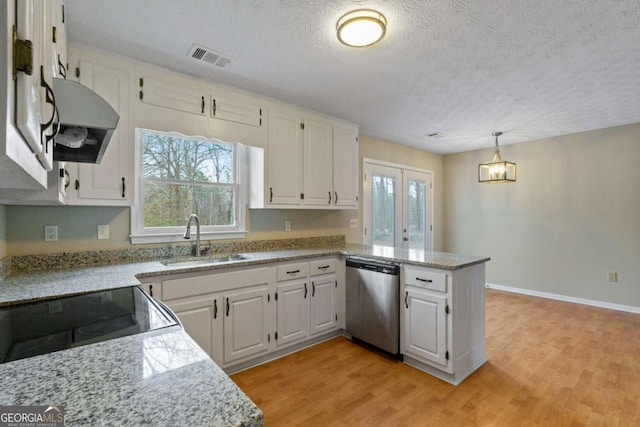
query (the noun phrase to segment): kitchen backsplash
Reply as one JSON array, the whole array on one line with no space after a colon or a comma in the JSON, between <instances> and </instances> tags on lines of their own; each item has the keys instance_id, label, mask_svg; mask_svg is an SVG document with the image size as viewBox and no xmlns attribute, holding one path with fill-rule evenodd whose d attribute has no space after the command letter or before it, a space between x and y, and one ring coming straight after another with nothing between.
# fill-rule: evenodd
<instances>
[{"instance_id":1,"label":"kitchen backsplash","mask_svg":"<svg viewBox=\"0 0 640 427\"><path fill-rule=\"evenodd\" d=\"M0 261L0 277L6 275L9 271L53 269L97 265L103 265L151 260L175 257L183 257L191 255L192 245L183 245L156 247L106 250L77 252L68 252L49 254L26 255L7 257ZM244 252L256 252L277 250L328 247L345 247L345 235L335 235L332 236L309 237L217 243L203 242L201 248L211 247L206 255L211 255Z\"/></svg>"}]
</instances>

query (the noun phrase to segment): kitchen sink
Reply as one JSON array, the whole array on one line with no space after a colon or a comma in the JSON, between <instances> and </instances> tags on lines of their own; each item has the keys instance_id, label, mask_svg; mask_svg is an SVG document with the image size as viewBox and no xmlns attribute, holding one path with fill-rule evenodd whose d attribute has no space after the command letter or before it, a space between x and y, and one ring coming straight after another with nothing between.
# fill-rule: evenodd
<instances>
[{"instance_id":1,"label":"kitchen sink","mask_svg":"<svg viewBox=\"0 0 640 427\"><path fill-rule=\"evenodd\" d=\"M245 260L250 258L244 255L238 254L234 254L234 255L205 258L195 259L184 261L173 261L163 262L164 265L171 267L193 267L211 265L231 262Z\"/></svg>"}]
</instances>

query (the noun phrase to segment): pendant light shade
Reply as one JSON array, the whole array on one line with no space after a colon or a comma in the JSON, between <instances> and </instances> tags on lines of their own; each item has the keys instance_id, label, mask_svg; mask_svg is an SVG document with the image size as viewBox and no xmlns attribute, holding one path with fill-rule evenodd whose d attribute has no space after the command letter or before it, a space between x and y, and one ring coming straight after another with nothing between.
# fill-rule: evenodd
<instances>
[{"instance_id":1,"label":"pendant light shade","mask_svg":"<svg viewBox=\"0 0 640 427\"><path fill-rule=\"evenodd\" d=\"M516 165L515 163L503 160L500 154L498 142L498 138L503 132L495 132L491 135L495 136L495 149L493 158L491 162L481 163L478 166L478 181L481 183L495 183L516 182Z\"/></svg>"},{"instance_id":2,"label":"pendant light shade","mask_svg":"<svg viewBox=\"0 0 640 427\"><path fill-rule=\"evenodd\" d=\"M358 9L350 12L342 16L338 21L336 26L337 36L340 41L344 44L351 47L366 47L376 43L382 39L386 32L387 22L385 16L375 10L367 9Z\"/></svg>"}]
</instances>

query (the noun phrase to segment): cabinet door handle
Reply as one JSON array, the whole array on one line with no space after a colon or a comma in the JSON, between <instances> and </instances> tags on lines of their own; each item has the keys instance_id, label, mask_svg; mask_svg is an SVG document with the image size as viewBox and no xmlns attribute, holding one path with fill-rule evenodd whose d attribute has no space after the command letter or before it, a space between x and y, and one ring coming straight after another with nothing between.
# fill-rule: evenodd
<instances>
[{"instance_id":1,"label":"cabinet door handle","mask_svg":"<svg viewBox=\"0 0 640 427\"><path fill-rule=\"evenodd\" d=\"M216 101L217 100L213 99L213 114L215 117L217 109Z\"/></svg>"},{"instance_id":2,"label":"cabinet door handle","mask_svg":"<svg viewBox=\"0 0 640 427\"><path fill-rule=\"evenodd\" d=\"M61 61L61 58L59 53L57 56L58 61L59 73L65 80L66 78L66 69L64 65Z\"/></svg>"},{"instance_id":3,"label":"cabinet door handle","mask_svg":"<svg viewBox=\"0 0 640 427\"><path fill-rule=\"evenodd\" d=\"M121 192L122 198L125 198L126 191L125 178L126 177L123 177L121 178L122 182L122 194Z\"/></svg>"},{"instance_id":4,"label":"cabinet door handle","mask_svg":"<svg viewBox=\"0 0 640 427\"><path fill-rule=\"evenodd\" d=\"M272 203L273 197L273 191L271 186L269 190L270 192L269 204L270 203Z\"/></svg>"},{"instance_id":5,"label":"cabinet door handle","mask_svg":"<svg viewBox=\"0 0 640 427\"><path fill-rule=\"evenodd\" d=\"M337 204L338 202L338 196L337 192L334 192L335 196L335 198L334 203Z\"/></svg>"},{"instance_id":6,"label":"cabinet door handle","mask_svg":"<svg viewBox=\"0 0 640 427\"><path fill-rule=\"evenodd\" d=\"M71 181L69 172L68 172L65 167L64 171L64 175L66 179L65 186L64 184L65 191L69 186Z\"/></svg>"},{"instance_id":7,"label":"cabinet door handle","mask_svg":"<svg viewBox=\"0 0 640 427\"><path fill-rule=\"evenodd\" d=\"M229 302L229 298L226 298L226 315L228 318L229 314L230 306Z\"/></svg>"},{"instance_id":8,"label":"cabinet door handle","mask_svg":"<svg viewBox=\"0 0 640 427\"><path fill-rule=\"evenodd\" d=\"M214 311L213 318L216 319L217 319L218 306L217 305L217 300L218 299L214 300Z\"/></svg>"},{"instance_id":9,"label":"cabinet door handle","mask_svg":"<svg viewBox=\"0 0 640 427\"><path fill-rule=\"evenodd\" d=\"M149 293L152 298L153 296L153 284L150 284L149 287Z\"/></svg>"},{"instance_id":10,"label":"cabinet door handle","mask_svg":"<svg viewBox=\"0 0 640 427\"><path fill-rule=\"evenodd\" d=\"M308 298L307 297L307 292L308 292L307 288L307 284L305 281L304 286L304 299Z\"/></svg>"},{"instance_id":11,"label":"cabinet door handle","mask_svg":"<svg viewBox=\"0 0 640 427\"><path fill-rule=\"evenodd\" d=\"M292 275L295 274L300 273L300 270L298 269L296 270L287 271L286 274Z\"/></svg>"},{"instance_id":12,"label":"cabinet door handle","mask_svg":"<svg viewBox=\"0 0 640 427\"><path fill-rule=\"evenodd\" d=\"M323 271L331 267L329 266L331 265L326 265L324 266L319 266L318 268L319 270L323 270Z\"/></svg>"},{"instance_id":13,"label":"cabinet door handle","mask_svg":"<svg viewBox=\"0 0 640 427\"><path fill-rule=\"evenodd\" d=\"M315 295L315 291L316 289L315 284L316 283L312 282L312 297L316 296Z\"/></svg>"},{"instance_id":14,"label":"cabinet door handle","mask_svg":"<svg viewBox=\"0 0 640 427\"><path fill-rule=\"evenodd\" d=\"M205 100L203 95L201 98L201 113L204 114L205 110Z\"/></svg>"},{"instance_id":15,"label":"cabinet door handle","mask_svg":"<svg viewBox=\"0 0 640 427\"><path fill-rule=\"evenodd\" d=\"M430 279L425 279L417 277L416 276L416 280L427 283L431 283L434 281Z\"/></svg>"},{"instance_id":16,"label":"cabinet door handle","mask_svg":"<svg viewBox=\"0 0 640 427\"><path fill-rule=\"evenodd\" d=\"M328 192L329 196L329 200L328 204L331 205L332 195L330 191Z\"/></svg>"},{"instance_id":17,"label":"cabinet door handle","mask_svg":"<svg viewBox=\"0 0 640 427\"><path fill-rule=\"evenodd\" d=\"M406 308L409 308L408 303L408 291L406 291L405 294L405 304Z\"/></svg>"}]
</instances>

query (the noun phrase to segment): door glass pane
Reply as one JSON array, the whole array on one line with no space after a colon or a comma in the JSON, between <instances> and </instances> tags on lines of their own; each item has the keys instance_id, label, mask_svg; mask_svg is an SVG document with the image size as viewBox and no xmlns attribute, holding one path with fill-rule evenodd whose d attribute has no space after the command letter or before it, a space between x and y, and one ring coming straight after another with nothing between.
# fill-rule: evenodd
<instances>
[{"instance_id":1,"label":"door glass pane","mask_svg":"<svg viewBox=\"0 0 640 427\"><path fill-rule=\"evenodd\" d=\"M407 189L408 223L407 227L409 243L408 249L425 250L426 234L426 183L423 181L409 180Z\"/></svg>"},{"instance_id":2,"label":"door glass pane","mask_svg":"<svg viewBox=\"0 0 640 427\"><path fill-rule=\"evenodd\" d=\"M395 204L396 182L394 177L378 175L372 175L372 245L395 246Z\"/></svg>"}]
</instances>

